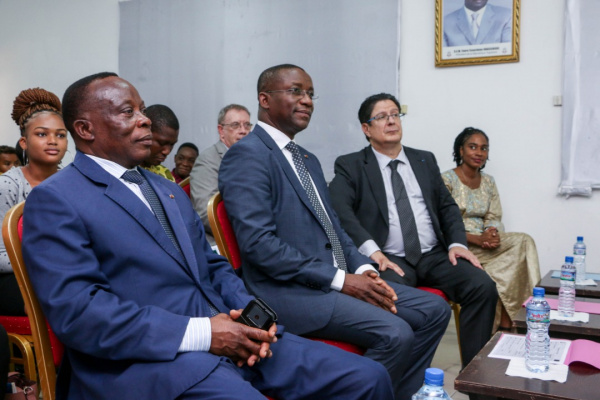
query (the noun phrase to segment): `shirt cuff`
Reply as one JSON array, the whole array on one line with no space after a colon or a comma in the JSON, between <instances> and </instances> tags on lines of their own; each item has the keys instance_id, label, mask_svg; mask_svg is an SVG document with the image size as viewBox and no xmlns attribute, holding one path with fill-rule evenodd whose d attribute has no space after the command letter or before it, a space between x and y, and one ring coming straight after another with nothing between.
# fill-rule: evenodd
<instances>
[{"instance_id":1,"label":"shirt cuff","mask_svg":"<svg viewBox=\"0 0 600 400\"><path fill-rule=\"evenodd\" d=\"M356 271L355 274L361 274L366 271L369 270L371 270L377 273L378 276L379 274L379 273L376 268L372 267L374 266L370 264L363 264L365 265L361 265Z\"/></svg>"},{"instance_id":2,"label":"shirt cuff","mask_svg":"<svg viewBox=\"0 0 600 400\"><path fill-rule=\"evenodd\" d=\"M364 255L368 257L369 257L375 252L380 250L379 246L377 245L375 241L370 239L370 240L365 241L358 249L359 252Z\"/></svg>"},{"instance_id":3,"label":"shirt cuff","mask_svg":"<svg viewBox=\"0 0 600 400\"><path fill-rule=\"evenodd\" d=\"M468 250L468 247L460 243L453 243L448 247L448 251L449 250L454 247L461 247L467 250Z\"/></svg>"},{"instance_id":4,"label":"shirt cuff","mask_svg":"<svg viewBox=\"0 0 600 400\"><path fill-rule=\"evenodd\" d=\"M330 288L339 292L340 291L342 290L345 280L345 271L338 269L335 276L331 283Z\"/></svg>"},{"instance_id":5,"label":"shirt cuff","mask_svg":"<svg viewBox=\"0 0 600 400\"><path fill-rule=\"evenodd\" d=\"M211 343L211 329L210 318L206 317L200 318L190 318L183 338L180 346L178 352L205 351L205 352L209 351Z\"/></svg>"}]
</instances>

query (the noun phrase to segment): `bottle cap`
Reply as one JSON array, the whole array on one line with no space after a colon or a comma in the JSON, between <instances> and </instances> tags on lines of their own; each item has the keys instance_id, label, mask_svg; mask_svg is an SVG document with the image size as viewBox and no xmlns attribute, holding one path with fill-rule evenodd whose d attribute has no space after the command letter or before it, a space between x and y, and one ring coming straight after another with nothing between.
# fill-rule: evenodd
<instances>
[{"instance_id":1,"label":"bottle cap","mask_svg":"<svg viewBox=\"0 0 600 400\"><path fill-rule=\"evenodd\" d=\"M545 293L545 289L541 287L534 287L533 290L533 296L536 297L544 297Z\"/></svg>"},{"instance_id":2,"label":"bottle cap","mask_svg":"<svg viewBox=\"0 0 600 400\"><path fill-rule=\"evenodd\" d=\"M572 256L566 256L565 258L565 262L568 263L573 263L574 259Z\"/></svg>"},{"instance_id":3,"label":"bottle cap","mask_svg":"<svg viewBox=\"0 0 600 400\"><path fill-rule=\"evenodd\" d=\"M577 241L583 241L584 239L584 237L582 236L577 236Z\"/></svg>"},{"instance_id":4,"label":"bottle cap","mask_svg":"<svg viewBox=\"0 0 600 400\"><path fill-rule=\"evenodd\" d=\"M425 372L425 384L429 385L442 386L443 386L444 375L444 371L438 368L427 368Z\"/></svg>"}]
</instances>

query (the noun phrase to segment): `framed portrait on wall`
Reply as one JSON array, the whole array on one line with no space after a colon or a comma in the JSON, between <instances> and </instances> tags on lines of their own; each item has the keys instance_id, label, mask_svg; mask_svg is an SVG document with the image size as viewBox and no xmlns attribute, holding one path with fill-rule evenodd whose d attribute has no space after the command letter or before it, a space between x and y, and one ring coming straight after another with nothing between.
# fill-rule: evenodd
<instances>
[{"instance_id":1,"label":"framed portrait on wall","mask_svg":"<svg viewBox=\"0 0 600 400\"><path fill-rule=\"evenodd\" d=\"M520 0L436 0L435 47L435 67L442 67L518 62L519 56Z\"/></svg>"}]
</instances>

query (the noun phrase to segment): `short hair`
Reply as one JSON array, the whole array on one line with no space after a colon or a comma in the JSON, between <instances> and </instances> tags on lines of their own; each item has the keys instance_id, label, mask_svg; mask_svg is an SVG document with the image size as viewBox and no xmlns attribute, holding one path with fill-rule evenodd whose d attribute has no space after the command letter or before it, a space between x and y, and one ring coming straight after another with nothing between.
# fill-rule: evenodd
<instances>
[{"instance_id":1,"label":"short hair","mask_svg":"<svg viewBox=\"0 0 600 400\"><path fill-rule=\"evenodd\" d=\"M18 157L18 156L15 148L10 146L4 145L0 145L0 154L12 154L17 155L17 159Z\"/></svg>"},{"instance_id":2,"label":"short hair","mask_svg":"<svg viewBox=\"0 0 600 400\"><path fill-rule=\"evenodd\" d=\"M379 101L388 100L393 101L400 111L401 107L399 101L393 95L386 93L380 93L368 97L363 101L359 109L358 114L358 118L361 124L366 122L371 118L371 114L375 106Z\"/></svg>"},{"instance_id":3,"label":"short hair","mask_svg":"<svg viewBox=\"0 0 600 400\"><path fill-rule=\"evenodd\" d=\"M258 79L257 86L257 93L263 92L278 78L279 74L282 70L297 69L306 72L303 68L292 64L281 64L276 66L271 67L263 71L260 75Z\"/></svg>"},{"instance_id":4,"label":"short hair","mask_svg":"<svg viewBox=\"0 0 600 400\"><path fill-rule=\"evenodd\" d=\"M145 115L152 121L151 130L153 132L160 130L166 126L174 130L179 130L179 123L178 119L175 114L167 105L158 104L147 107L145 111Z\"/></svg>"},{"instance_id":5,"label":"short hair","mask_svg":"<svg viewBox=\"0 0 600 400\"><path fill-rule=\"evenodd\" d=\"M109 72L101 72L83 78L75 82L68 87L63 96L63 119L66 127L69 131L75 137L74 127L73 124L79 118L83 108L87 106L89 101L85 96L89 85L94 81L111 77L118 77L117 73Z\"/></svg>"},{"instance_id":6,"label":"short hair","mask_svg":"<svg viewBox=\"0 0 600 400\"><path fill-rule=\"evenodd\" d=\"M190 142L185 142L178 147L177 154L183 148L190 148L194 150L198 154L199 154L199 150L198 147L194 144Z\"/></svg>"},{"instance_id":7,"label":"short hair","mask_svg":"<svg viewBox=\"0 0 600 400\"><path fill-rule=\"evenodd\" d=\"M61 110L61 104L59 98L53 93L41 88L32 88L21 91L15 99L13 103L13 110L11 116L20 129L22 135L24 134L25 126L29 119L37 113L45 111L50 112L62 117Z\"/></svg>"},{"instance_id":8,"label":"short hair","mask_svg":"<svg viewBox=\"0 0 600 400\"><path fill-rule=\"evenodd\" d=\"M218 117L218 124L221 125L224 121L226 114L231 110L245 111L248 115L252 115L251 114L245 106L237 104L229 104L221 109L219 112Z\"/></svg>"},{"instance_id":9,"label":"short hair","mask_svg":"<svg viewBox=\"0 0 600 400\"><path fill-rule=\"evenodd\" d=\"M460 153L460 150L464 145L469 138L475 134L482 134L485 138L489 145L489 139L487 135L480 129L471 127L467 127L457 136L454 142L453 153L453 157L456 164L458 168L462 163L462 157ZM478 170L481 170L486 166L483 164ZM487 160L489 162L489 156Z\"/></svg>"}]
</instances>

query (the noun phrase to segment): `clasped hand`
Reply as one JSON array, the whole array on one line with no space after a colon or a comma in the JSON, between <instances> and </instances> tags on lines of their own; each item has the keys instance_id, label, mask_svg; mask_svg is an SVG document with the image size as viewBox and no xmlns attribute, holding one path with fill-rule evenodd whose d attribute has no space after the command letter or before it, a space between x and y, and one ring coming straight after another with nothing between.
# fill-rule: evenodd
<instances>
[{"instance_id":1,"label":"clasped hand","mask_svg":"<svg viewBox=\"0 0 600 400\"><path fill-rule=\"evenodd\" d=\"M255 328L234 321L239 318L243 310L231 310L229 315L222 313L210 318L212 336L211 341L210 352L216 355L228 357L234 361L239 368L245 364L252 366L263 358L267 358L273 356L270 347L271 343L275 343L277 339L275 335L277 331L276 324L273 324L268 331Z\"/></svg>"},{"instance_id":2,"label":"clasped hand","mask_svg":"<svg viewBox=\"0 0 600 400\"><path fill-rule=\"evenodd\" d=\"M485 230L482 234L480 238L481 242L481 247L484 249L493 249L497 248L500 244L500 235L495 227L490 227Z\"/></svg>"},{"instance_id":3,"label":"clasped hand","mask_svg":"<svg viewBox=\"0 0 600 400\"><path fill-rule=\"evenodd\" d=\"M341 292L372 304L395 314L397 310L394 303L397 299L397 296L393 289L382 279L378 275L375 271L369 270L359 275L353 274L346 274L344 283Z\"/></svg>"}]
</instances>

